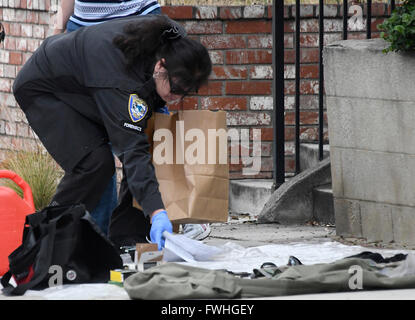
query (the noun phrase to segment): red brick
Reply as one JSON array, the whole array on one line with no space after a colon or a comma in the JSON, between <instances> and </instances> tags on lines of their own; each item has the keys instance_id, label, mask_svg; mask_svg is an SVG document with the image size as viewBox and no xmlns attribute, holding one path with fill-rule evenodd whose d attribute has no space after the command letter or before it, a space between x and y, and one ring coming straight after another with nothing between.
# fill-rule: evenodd
<instances>
[{"instance_id":1,"label":"red brick","mask_svg":"<svg viewBox=\"0 0 415 320\"><path fill-rule=\"evenodd\" d=\"M5 24L3 24L5 28L6 34L7 35L13 36L17 36L17 37L21 36L21 25L18 23L12 23L8 26L9 28L9 30L8 31Z\"/></svg>"},{"instance_id":2,"label":"red brick","mask_svg":"<svg viewBox=\"0 0 415 320\"><path fill-rule=\"evenodd\" d=\"M371 12L372 17L380 16L384 16L386 13L386 4L380 3L372 3ZM367 14L367 6L365 3L364 8L364 16L368 15Z\"/></svg>"},{"instance_id":3,"label":"red brick","mask_svg":"<svg viewBox=\"0 0 415 320\"><path fill-rule=\"evenodd\" d=\"M295 160L293 158L287 157L285 159L285 171L288 172L295 172Z\"/></svg>"},{"instance_id":4,"label":"red brick","mask_svg":"<svg viewBox=\"0 0 415 320\"><path fill-rule=\"evenodd\" d=\"M256 5L255 3L252 5L248 5L243 7L243 15L244 19L261 19L267 16L266 13L266 7L263 5Z\"/></svg>"},{"instance_id":5,"label":"red brick","mask_svg":"<svg viewBox=\"0 0 415 320\"><path fill-rule=\"evenodd\" d=\"M15 38L5 37L4 44L4 48L7 50L16 50L16 40Z\"/></svg>"},{"instance_id":6,"label":"red brick","mask_svg":"<svg viewBox=\"0 0 415 320\"><path fill-rule=\"evenodd\" d=\"M212 62L212 64L223 64L224 62L224 52L219 50L210 50L209 52L210 58Z\"/></svg>"},{"instance_id":7,"label":"red brick","mask_svg":"<svg viewBox=\"0 0 415 320\"><path fill-rule=\"evenodd\" d=\"M302 18L306 18L313 17L314 15L314 6L312 5L300 5L300 17ZM292 16L295 17L296 15L296 8L294 5L292 8Z\"/></svg>"},{"instance_id":8,"label":"red brick","mask_svg":"<svg viewBox=\"0 0 415 320\"><path fill-rule=\"evenodd\" d=\"M284 33L291 33L295 31L295 25L293 21L284 21Z\"/></svg>"},{"instance_id":9,"label":"red brick","mask_svg":"<svg viewBox=\"0 0 415 320\"><path fill-rule=\"evenodd\" d=\"M245 50L241 51L226 51L226 63L229 64L272 64L272 50Z\"/></svg>"},{"instance_id":10,"label":"red brick","mask_svg":"<svg viewBox=\"0 0 415 320\"><path fill-rule=\"evenodd\" d=\"M268 95L272 93L272 81L248 81L244 82L238 81L234 81L230 82L226 82L225 87L226 94L237 95L246 95L244 94L253 95Z\"/></svg>"},{"instance_id":11,"label":"red brick","mask_svg":"<svg viewBox=\"0 0 415 320\"><path fill-rule=\"evenodd\" d=\"M193 6L162 6L161 9L163 14L164 14L173 19L192 19L193 17Z\"/></svg>"},{"instance_id":12,"label":"red brick","mask_svg":"<svg viewBox=\"0 0 415 320\"><path fill-rule=\"evenodd\" d=\"M211 79L218 79L216 80L224 79L222 80L231 79L246 79L247 77L247 68L245 67L220 66L213 66L212 74L211 75Z\"/></svg>"},{"instance_id":13,"label":"red brick","mask_svg":"<svg viewBox=\"0 0 415 320\"><path fill-rule=\"evenodd\" d=\"M272 22L270 21L249 21L245 20L243 21L231 21L226 23L225 28L225 32L229 34L233 34L262 33L271 33L272 31Z\"/></svg>"},{"instance_id":14,"label":"red brick","mask_svg":"<svg viewBox=\"0 0 415 320\"><path fill-rule=\"evenodd\" d=\"M31 39L27 39L27 49L29 52L33 52L39 47L41 39L40 41L40 39L36 39L30 38Z\"/></svg>"},{"instance_id":15,"label":"red brick","mask_svg":"<svg viewBox=\"0 0 415 320\"><path fill-rule=\"evenodd\" d=\"M272 122L270 114L266 112L251 112L229 111L226 113L227 123L228 126L251 126L255 125L262 126L268 126L272 124Z\"/></svg>"},{"instance_id":16,"label":"red brick","mask_svg":"<svg viewBox=\"0 0 415 320\"><path fill-rule=\"evenodd\" d=\"M243 166L242 163L235 164L233 163L229 163L229 171L238 171L238 172L242 171Z\"/></svg>"},{"instance_id":17,"label":"red brick","mask_svg":"<svg viewBox=\"0 0 415 320\"><path fill-rule=\"evenodd\" d=\"M300 24L300 32L314 32L318 33L319 31L319 23L317 19L301 19Z\"/></svg>"},{"instance_id":18,"label":"red brick","mask_svg":"<svg viewBox=\"0 0 415 320\"><path fill-rule=\"evenodd\" d=\"M272 48L272 35L255 35L251 36L247 36L248 49L249 48ZM287 48L293 48L294 41L294 37L293 34L287 33L285 34L284 35L284 47Z\"/></svg>"},{"instance_id":19,"label":"red brick","mask_svg":"<svg viewBox=\"0 0 415 320\"><path fill-rule=\"evenodd\" d=\"M300 83L300 94L318 94L319 86L319 81L315 80L301 80ZM285 94L290 95L296 94L295 93L295 81L287 80L285 82Z\"/></svg>"},{"instance_id":20,"label":"red brick","mask_svg":"<svg viewBox=\"0 0 415 320\"><path fill-rule=\"evenodd\" d=\"M291 5L285 5L284 8L284 18L286 19L291 18ZM270 4L268 7L267 5L268 17L268 18L272 18L273 14L273 8Z\"/></svg>"},{"instance_id":21,"label":"red brick","mask_svg":"<svg viewBox=\"0 0 415 320\"><path fill-rule=\"evenodd\" d=\"M24 38L20 38L16 40L16 50L21 51L26 51L27 49L27 40Z\"/></svg>"},{"instance_id":22,"label":"red brick","mask_svg":"<svg viewBox=\"0 0 415 320\"><path fill-rule=\"evenodd\" d=\"M249 148L247 148L239 143L231 144L229 142L228 147L229 162L231 165L231 159L235 159L238 158L240 162L240 160L239 156L243 154L247 154L251 155L251 151L250 149L252 145L253 144L249 144Z\"/></svg>"},{"instance_id":23,"label":"red brick","mask_svg":"<svg viewBox=\"0 0 415 320\"><path fill-rule=\"evenodd\" d=\"M318 34L300 34L300 45L303 47L318 47L319 43L319 38Z\"/></svg>"},{"instance_id":24,"label":"red brick","mask_svg":"<svg viewBox=\"0 0 415 320\"><path fill-rule=\"evenodd\" d=\"M29 59L32 55L32 53L30 52L24 52L23 55L22 64L25 64ZM19 72L22 66L18 66L20 67L17 67L17 72Z\"/></svg>"},{"instance_id":25,"label":"red brick","mask_svg":"<svg viewBox=\"0 0 415 320\"><path fill-rule=\"evenodd\" d=\"M246 43L245 38L241 36L216 35L214 36L202 36L200 37L200 41L203 45L209 49L227 49L246 48Z\"/></svg>"},{"instance_id":26,"label":"red brick","mask_svg":"<svg viewBox=\"0 0 415 320\"><path fill-rule=\"evenodd\" d=\"M18 22L25 22L27 19L27 14L26 10L16 9L14 9L15 15L15 21Z\"/></svg>"},{"instance_id":27,"label":"red brick","mask_svg":"<svg viewBox=\"0 0 415 320\"><path fill-rule=\"evenodd\" d=\"M247 98L241 98L221 97L205 97L201 99L201 109L218 110L247 110Z\"/></svg>"},{"instance_id":28,"label":"red brick","mask_svg":"<svg viewBox=\"0 0 415 320\"><path fill-rule=\"evenodd\" d=\"M291 126L285 126L284 135L285 141L291 141L295 139L295 128Z\"/></svg>"},{"instance_id":29,"label":"red brick","mask_svg":"<svg viewBox=\"0 0 415 320\"><path fill-rule=\"evenodd\" d=\"M27 8L27 0L20 0L20 8L25 9ZM50 4L50 0L46 0L46 4L47 3L49 2ZM47 10L49 9L47 8L46 8Z\"/></svg>"},{"instance_id":30,"label":"red brick","mask_svg":"<svg viewBox=\"0 0 415 320\"><path fill-rule=\"evenodd\" d=\"M309 141L311 142L320 140L319 139L319 128L315 126L313 127L301 127L300 130L300 139L305 142ZM324 129L323 127L323 142L328 142L328 131L326 126Z\"/></svg>"},{"instance_id":31,"label":"red brick","mask_svg":"<svg viewBox=\"0 0 415 320\"><path fill-rule=\"evenodd\" d=\"M0 91L5 92L11 92L11 81L10 79L0 78Z\"/></svg>"},{"instance_id":32,"label":"red brick","mask_svg":"<svg viewBox=\"0 0 415 320\"><path fill-rule=\"evenodd\" d=\"M274 128L254 128L256 129L260 129L261 131L261 135L260 140L263 141L273 141L273 136ZM259 139L259 137L255 137L253 133L254 132L252 128L251 127L250 134L250 140Z\"/></svg>"},{"instance_id":33,"label":"red brick","mask_svg":"<svg viewBox=\"0 0 415 320\"><path fill-rule=\"evenodd\" d=\"M272 156L272 143L263 141L257 141L254 150L254 145L251 141L248 146L247 143L237 143L233 144L229 143L228 146L229 164L231 159L234 159L240 156L246 155L253 156L260 156L267 157ZM258 149L258 144L260 145Z\"/></svg>"},{"instance_id":34,"label":"red brick","mask_svg":"<svg viewBox=\"0 0 415 320\"><path fill-rule=\"evenodd\" d=\"M185 28L188 34L221 34L222 32L222 22L220 21L188 21L184 23Z\"/></svg>"},{"instance_id":35,"label":"red brick","mask_svg":"<svg viewBox=\"0 0 415 320\"><path fill-rule=\"evenodd\" d=\"M173 111L174 110L197 110L198 108L198 98L196 97L186 97L184 100L178 103L168 105L169 110Z\"/></svg>"},{"instance_id":36,"label":"red brick","mask_svg":"<svg viewBox=\"0 0 415 320\"><path fill-rule=\"evenodd\" d=\"M317 48L302 48L300 51L300 62L303 63L318 63L319 59L319 49ZM294 50L289 49L284 51L284 59L285 63L295 63L295 50Z\"/></svg>"},{"instance_id":37,"label":"red brick","mask_svg":"<svg viewBox=\"0 0 415 320\"><path fill-rule=\"evenodd\" d=\"M39 22L38 23L43 25L47 25L52 21L51 18L50 14L47 12L43 12L39 13L39 19L38 17Z\"/></svg>"},{"instance_id":38,"label":"red brick","mask_svg":"<svg viewBox=\"0 0 415 320\"><path fill-rule=\"evenodd\" d=\"M373 39L380 38L380 33L378 32L373 32L371 38Z\"/></svg>"},{"instance_id":39,"label":"red brick","mask_svg":"<svg viewBox=\"0 0 415 320\"><path fill-rule=\"evenodd\" d=\"M238 6L232 7L234 6L230 7L220 7L219 10L219 16L220 18L225 20L236 19L240 19L242 16L242 8Z\"/></svg>"},{"instance_id":40,"label":"red brick","mask_svg":"<svg viewBox=\"0 0 415 320\"><path fill-rule=\"evenodd\" d=\"M22 53L18 52L10 52L9 61L10 64L19 65L23 64L22 63Z\"/></svg>"},{"instance_id":41,"label":"red brick","mask_svg":"<svg viewBox=\"0 0 415 320\"><path fill-rule=\"evenodd\" d=\"M208 81L210 82L206 85L202 86L199 90L198 94L202 96L205 95L222 95L222 91L223 83L222 81Z\"/></svg>"},{"instance_id":42,"label":"red brick","mask_svg":"<svg viewBox=\"0 0 415 320\"><path fill-rule=\"evenodd\" d=\"M251 66L250 71L250 79L257 79L255 80L264 79L273 79L273 69L271 65L258 65L254 66Z\"/></svg>"},{"instance_id":43,"label":"red brick","mask_svg":"<svg viewBox=\"0 0 415 320\"><path fill-rule=\"evenodd\" d=\"M252 36L247 36L248 48L267 48L271 49L272 47L272 36L270 35L250 35Z\"/></svg>"},{"instance_id":44,"label":"red brick","mask_svg":"<svg viewBox=\"0 0 415 320\"><path fill-rule=\"evenodd\" d=\"M28 23L32 23L37 24L39 21L39 13L31 10L27 10L26 22Z\"/></svg>"},{"instance_id":45,"label":"red brick","mask_svg":"<svg viewBox=\"0 0 415 320\"><path fill-rule=\"evenodd\" d=\"M205 6L201 5L203 6L197 6L195 9L195 18L198 19L217 19L218 15L218 10L216 6Z\"/></svg>"},{"instance_id":46,"label":"red brick","mask_svg":"<svg viewBox=\"0 0 415 320\"><path fill-rule=\"evenodd\" d=\"M239 179L237 180L244 179L268 179L272 178L272 172L261 172L255 175L244 175L240 172L230 172L229 174L229 178L232 180Z\"/></svg>"},{"instance_id":47,"label":"red brick","mask_svg":"<svg viewBox=\"0 0 415 320\"><path fill-rule=\"evenodd\" d=\"M303 125L314 125L318 124L318 112L310 111L302 111L300 114L300 124ZM294 125L295 123L295 113L293 112L287 112L285 118L285 123L288 125Z\"/></svg>"},{"instance_id":48,"label":"red brick","mask_svg":"<svg viewBox=\"0 0 415 320\"><path fill-rule=\"evenodd\" d=\"M300 66L300 78L306 78L317 79L319 76L319 66L317 65L304 65Z\"/></svg>"}]
</instances>

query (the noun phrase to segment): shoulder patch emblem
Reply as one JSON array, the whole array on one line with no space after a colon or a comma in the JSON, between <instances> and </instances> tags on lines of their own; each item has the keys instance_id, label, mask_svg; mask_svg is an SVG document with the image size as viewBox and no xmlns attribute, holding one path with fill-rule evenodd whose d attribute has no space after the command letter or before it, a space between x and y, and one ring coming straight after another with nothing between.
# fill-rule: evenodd
<instances>
[{"instance_id":1,"label":"shoulder patch emblem","mask_svg":"<svg viewBox=\"0 0 415 320\"><path fill-rule=\"evenodd\" d=\"M130 94L129 102L128 105L128 109L131 120L135 123L140 121L145 118L146 115L148 111L148 107L145 101L137 96L137 94Z\"/></svg>"}]
</instances>

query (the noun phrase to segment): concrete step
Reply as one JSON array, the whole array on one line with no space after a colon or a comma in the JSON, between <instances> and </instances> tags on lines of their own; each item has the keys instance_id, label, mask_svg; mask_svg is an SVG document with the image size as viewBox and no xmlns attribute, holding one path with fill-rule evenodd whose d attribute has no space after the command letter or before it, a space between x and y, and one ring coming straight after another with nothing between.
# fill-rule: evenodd
<instances>
[{"instance_id":1,"label":"concrete step","mask_svg":"<svg viewBox=\"0 0 415 320\"><path fill-rule=\"evenodd\" d=\"M251 219L256 219L261 210L272 194L273 179L242 179L238 180L230 180L229 199L229 208L230 214L237 215L249 215Z\"/></svg>"},{"instance_id":2,"label":"concrete step","mask_svg":"<svg viewBox=\"0 0 415 320\"><path fill-rule=\"evenodd\" d=\"M303 171L308 170L306 169L317 167L320 161L319 158L319 144L303 143L301 144L300 145L300 170ZM329 157L330 153L330 148L329 144L325 144L324 146L323 144L323 158Z\"/></svg>"},{"instance_id":3,"label":"concrete step","mask_svg":"<svg viewBox=\"0 0 415 320\"><path fill-rule=\"evenodd\" d=\"M327 224L334 224L335 222L334 212L333 195L332 188L331 184L326 184L313 188L313 217L316 222Z\"/></svg>"},{"instance_id":4,"label":"concrete step","mask_svg":"<svg viewBox=\"0 0 415 320\"><path fill-rule=\"evenodd\" d=\"M273 193L272 189L274 181L273 179L241 179L237 180L230 180L229 207L230 215L237 216L249 216L250 219L256 220ZM317 167L320 165L318 144L300 144L300 163L301 171L305 171L309 169ZM329 145L324 145L324 158L329 157ZM296 177L288 177L287 175L286 182Z\"/></svg>"},{"instance_id":5,"label":"concrete step","mask_svg":"<svg viewBox=\"0 0 415 320\"><path fill-rule=\"evenodd\" d=\"M302 224L308 222L313 219L313 189L319 186L326 184L331 183L330 158L327 158L320 162L318 166L306 170L295 176L275 190L263 208L258 217L258 223Z\"/></svg>"}]
</instances>

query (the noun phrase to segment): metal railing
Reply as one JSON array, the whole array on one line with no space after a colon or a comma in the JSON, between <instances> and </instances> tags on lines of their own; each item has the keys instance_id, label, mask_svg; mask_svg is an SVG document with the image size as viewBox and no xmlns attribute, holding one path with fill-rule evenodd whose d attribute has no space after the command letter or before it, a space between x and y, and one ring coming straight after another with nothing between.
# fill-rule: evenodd
<instances>
[{"instance_id":1,"label":"metal railing","mask_svg":"<svg viewBox=\"0 0 415 320\"><path fill-rule=\"evenodd\" d=\"M284 117L285 113L284 98L284 0L273 0L273 22L272 26L273 38L273 72L274 76L273 87L273 122L274 136L273 143L274 189L280 187L285 181L285 126ZM295 103L295 174L301 173L300 162L300 54L300 22L301 18L300 13L300 0L296 0L295 5ZM319 161L323 160L324 128L324 75L323 56L322 56L324 44L324 0L319 0L319 13L318 17L319 23L319 69L318 116L318 131ZM372 11L372 0L366 0L366 5L367 9L366 16L366 36L369 40L372 35L371 25ZM348 40L348 15L349 5L347 0L343 0L343 40ZM390 6L392 12L395 8L395 0L390 0Z\"/></svg>"}]
</instances>

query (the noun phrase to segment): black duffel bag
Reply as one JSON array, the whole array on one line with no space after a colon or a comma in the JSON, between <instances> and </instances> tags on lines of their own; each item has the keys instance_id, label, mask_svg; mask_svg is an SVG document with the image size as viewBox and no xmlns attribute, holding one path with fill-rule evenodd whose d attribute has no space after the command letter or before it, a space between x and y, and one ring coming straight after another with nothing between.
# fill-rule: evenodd
<instances>
[{"instance_id":1,"label":"black duffel bag","mask_svg":"<svg viewBox=\"0 0 415 320\"><path fill-rule=\"evenodd\" d=\"M27 216L24 228L22 244L9 255L9 270L2 278L3 293L7 295L21 295L30 289L43 289L57 284L78 283L101 283L109 281L110 269L121 268L123 264L119 252L111 242L101 231L83 205L51 206ZM14 287L10 283L9 283L12 276L18 286Z\"/></svg>"}]
</instances>

